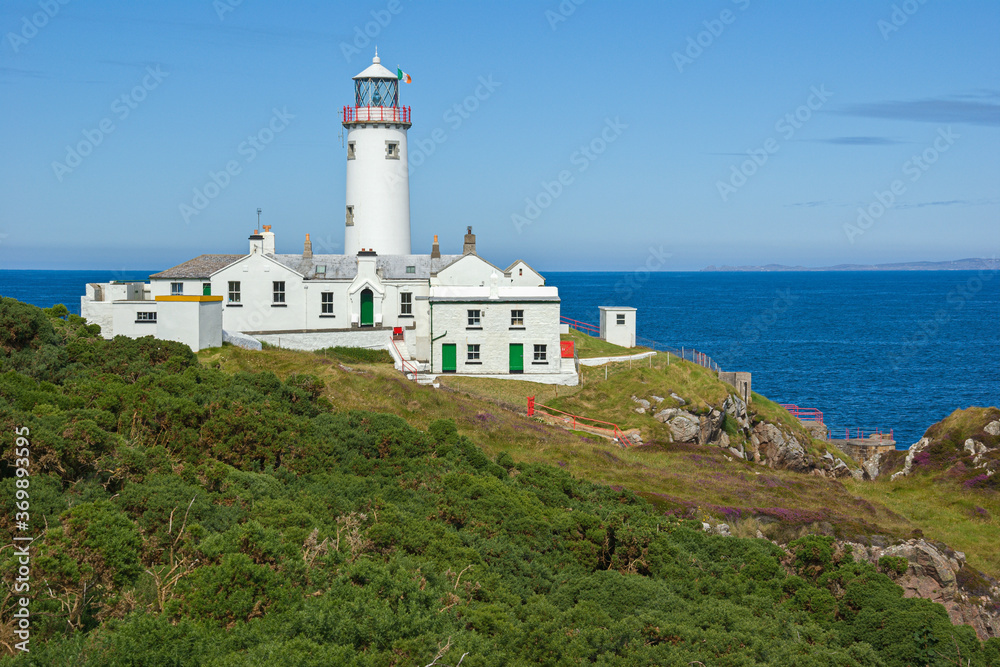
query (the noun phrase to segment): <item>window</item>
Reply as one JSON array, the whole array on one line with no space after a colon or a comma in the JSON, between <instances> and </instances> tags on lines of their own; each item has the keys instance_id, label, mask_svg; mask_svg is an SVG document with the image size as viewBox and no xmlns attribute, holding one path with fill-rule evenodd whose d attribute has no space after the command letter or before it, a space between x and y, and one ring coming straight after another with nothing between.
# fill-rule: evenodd
<instances>
[{"instance_id":1,"label":"window","mask_svg":"<svg viewBox=\"0 0 1000 667\"><path fill-rule=\"evenodd\" d=\"M348 142L347 147L347 160L351 160L355 159L355 142L351 141L353 142Z\"/></svg>"},{"instance_id":2,"label":"window","mask_svg":"<svg viewBox=\"0 0 1000 667\"><path fill-rule=\"evenodd\" d=\"M519 272L518 274L519 276L523 276L523 268L519 268Z\"/></svg>"},{"instance_id":3,"label":"window","mask_svg":"<svg viewBox=\"0 0 1000 667\"><path fill-rule=\"evenodd\" d=\"M625 315L623 314L617 314L616 317L616 321L617 325L623 325L626 323L625 320Z\"/></svg>"},{"instance_id":4,"label":"window","mask_svg":"<svg viewBox=\"0 0 1000 667\"><path fill-rule=\"evenodd\" d=\"M315 274L318 275L325 275L326 273L326 265L317 265L315 268Z\"/></svg>"},{"instance_id":5,"label":"window","mask_svg":"<svg viewBox=\"0 0 1000 667\"><path fill-rule=\"evenodd\" d=\"M400 292L400 315L412 316L412 293L406 292Z\"/></svg>"},{"instance_id":6,"label":"window","mask_svg":"<svg viewBox=\"0 0 1000 667\"><path fill-rule=\"evenodd\" d=\"M334 305L333 300L334 294L331 292L321 292L321 315L332 315L334 312Z\"/></svg>"},{"instance_id":7,"label":"window","mask_svg":"<svg viewBox=\"0 0 1000 667\"><path fill-rule=\"evenodd\" d=\"M386 159L400 159L399 143L394 141L386 141Z\"/></svg>"},{"instance_id":8,"label":"window","mask_svg":"<svg viewBox=\"0 0 1000 667\"><path fill-rule=\"evenodd\" d=\"M511 327L524 327L524 310L511 310Z\"/></svg>"},{"instance_id":9,"label":"window","mask_svg":"<svg viewBox=\"0 0 1000 667\"><path fill-rule=\"evenodd\" d=\"M354 205L346 205L346 226L354 226Z\"/></svg>"},{"instance_id":10,"label":"window","mask_svg":"<svg viewBox=\"0 0 1000 667\"><path fill-rule=\"evenodd\" d=\"M546 362L547 350L547 346L543 345L535 344L534 347L533 361L538 363L542 363Z\"/></svg>"},{"instance_id":11,"label":"window","mask_svg":"<svg viewBox=\"0 0 1000 667\"><path fill-rule=\"evenodd\" d=\"M415 271L416 267L412 265L408 266L406 266L405 271L408 274L415 274Z\"/></svg>"},{"instance_id":12,"label":"window","mask_svg":"<svg viewBox=\"0 0 1000 667\"><path fill-rule=\"evenodd\" d=\"M210 296L211 294L211 283L203 283L202 288L203 286L203 290L202 294L205 296Z\"/></svg>"},{"instance_id":13,"label":"window","mask_svg":"<svg viewBox=\"0 0 1000 667\"><path fill-rule=\"evenodd\" d=\"M285 304L285 281L273 281L273 304Z\"/></svg>"},{"instance_id":14,"label":"window","mask_svg":"<svg viewBox=\"0 0 1000 667\"><path fill-rule=\"evenodd\" d=\"M136 323L157 323L157 312L136 312Z\"/></svg>"},{"instance_id":15,"label":"window","mask_svg":"<svg viewBox=\"0 0 1000 667\"><path fill-rule=\"evenodd\" d=\"M467 311L468 317L468 327L481 327L481 310L473 310L471 309Z\"/></svg>"},{"instance_id":16,"label":"window","mask_svg":"<svg viewBox=\"0 0 1000 667\"><path fill-rule=\"evenodd\" d=\"M480 344L469 344L467 347L467 363L480 363Z\"/></svg>"},{"instance_id":17,"label":"window","mask_svg":"<svg viewBox=\"0 0 1000 667\"><path fill-rule=\"evenodd\" d=\"M241 289L239 281L228 281L228 301L231 303L240 303L241 299Z\"/></svg>"},{"instance_id":18,"label":"window","mask_svg":"<svg viewBox=\"0 0 1000 667\"><path fill-rule=\"evenodd\" d=\"M171 282L171 295L175 296L179 295L183 295L183 283L179 282Z\"/></svg>"}]
</instances>

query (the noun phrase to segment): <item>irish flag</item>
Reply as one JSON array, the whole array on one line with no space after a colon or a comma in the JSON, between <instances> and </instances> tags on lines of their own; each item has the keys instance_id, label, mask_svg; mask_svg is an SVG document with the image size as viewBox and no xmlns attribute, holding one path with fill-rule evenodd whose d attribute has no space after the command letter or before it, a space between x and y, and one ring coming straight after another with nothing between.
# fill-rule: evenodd
<instances>
[{"instance_id":1,"label":"irish flag","mask_svg":"<svg viewBox=\"0 0 1000 667\"><path fill-rule=\"evenodd\" d=\"M413 82L410 75L404 72L401 68L397 67L397 76L398 80L401 80L408 84Z\"/></svg>"}]
</instances>

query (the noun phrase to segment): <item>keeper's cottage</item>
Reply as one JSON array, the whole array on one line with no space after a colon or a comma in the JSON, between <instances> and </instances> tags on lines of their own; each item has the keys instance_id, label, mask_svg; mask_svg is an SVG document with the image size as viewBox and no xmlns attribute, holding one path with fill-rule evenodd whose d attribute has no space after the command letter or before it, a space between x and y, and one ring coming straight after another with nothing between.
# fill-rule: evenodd
<instances>
[{"instance_id":1,"label":"keeper's cottage","mask_svg":"<svg viewBox=\"0 0 1000 667\"><path fill-rule=\"evenodd\" d=\"M411 246L406 134L411 125L411 108L399 105L399 76L382 66L377 53L370 66L354 77L354 103L343 108L347 160L343 255L314 254L308 233L300 254L279 253L271 226L253 230L244 254L203 255L151 276L148 283L89 284L80 309L87 321L101 325L104 337L150 335L186 343L196 350L221 345L223 339L251 346L261 342L309 351L337 345L389 349L399 369L426 377L443 373L470 374L527 379L547 383L576 384L578 378L571 350L560 350L560 295L540 274L520 259L503 270L479 256L472 227L467 227L461 255L441 255L436 235L429 254L413 254Z\"/></svg>"}]
</instances>

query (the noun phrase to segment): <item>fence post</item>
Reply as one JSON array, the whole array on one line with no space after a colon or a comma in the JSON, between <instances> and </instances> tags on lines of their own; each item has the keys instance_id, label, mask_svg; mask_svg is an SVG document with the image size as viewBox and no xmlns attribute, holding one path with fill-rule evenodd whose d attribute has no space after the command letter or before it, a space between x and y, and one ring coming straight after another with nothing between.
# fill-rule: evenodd
<instances>
[{"instance_id":1,"label":"fence post","mask_svg":"<svg viewBox=\"0 0 1000 667\"><path fill-rule=\"evenodd\" d=\"M535 411L534 404L535 406L535 397L530 395L527 399L527 416L532 417Z\"/></svg>"}]
</instances>

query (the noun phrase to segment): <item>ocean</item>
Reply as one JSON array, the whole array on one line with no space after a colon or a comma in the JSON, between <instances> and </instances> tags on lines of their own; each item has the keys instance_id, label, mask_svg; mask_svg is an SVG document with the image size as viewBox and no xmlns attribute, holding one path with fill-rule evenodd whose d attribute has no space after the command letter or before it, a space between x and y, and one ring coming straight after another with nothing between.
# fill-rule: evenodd
<instances>
[{"instance_id":1,"label":"ocean","mask_svg":"<svg viewBox=\"0 0 1000 667\"><path fill-rule=\"evenodd\" d=\"M739 273L694 272L640 273L545 273L547 284L559 287L564 316L597 325L599 305L637 307L637 335L666 347L695 349L707 354L725 370L751 371L754 391L776 401L820 409L835 435L849 428L893 430L899 449L918 441L927 427L959 408L1000 404L1000 278L995 271L765 272ZM46 308L61 302L78 315L84 283L146 279L151 271L0 271L0 294Z\"/></svg>"}]
</instances>

